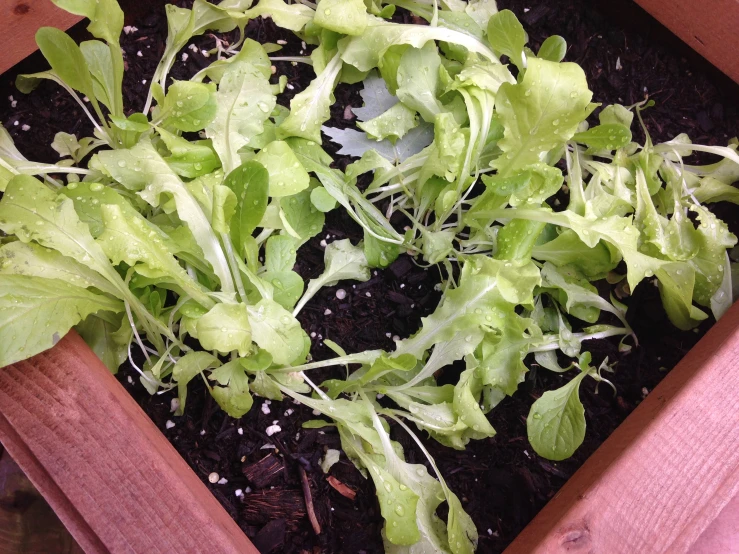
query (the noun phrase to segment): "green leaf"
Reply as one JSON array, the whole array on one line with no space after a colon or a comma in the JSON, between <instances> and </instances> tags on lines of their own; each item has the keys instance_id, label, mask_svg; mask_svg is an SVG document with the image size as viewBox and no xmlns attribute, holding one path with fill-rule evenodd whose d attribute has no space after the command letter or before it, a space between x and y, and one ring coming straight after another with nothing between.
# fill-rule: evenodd
<instances>
[{"instance_id":1,"label":"green leaf","mask_svg":"<svg viewBox=\"0 0 739 554\"><path fill-rule=\"evenodd\" d=\"M724 277L726 249L734 247L737 243L737 238L729 230L727 225L705 208L694 204L690 209L695 212L700 223L697 228L698 236L698 254L689 262L696 270L696 280L694 298L697 303L703 306L710 306L711 299L720 287Z\"/></svg>"},{"instance_id":2,"label":"green leaf","mask_svg":"<svg viewBox=\"0 0 739 554\"><path fill-rule=\"evenodd\" d=\"M396 95L403 104L414 111L418 111L425 121L434 122L436 115L445 111L438 97L440 90L440 83L439 72L441 65L441 58L434 42L430 41L421 48L408 48L402 55L397 73L397 88Z\"/></svg>"},{"instance_id":3,"label":"green leaf","mask_svg":"<svg viewBox=\"0 0 739 554\"><path fill-rule=\"evenodd\" d=\"M473 554L477 544L477 533L471 518L464 511L458 498L448 487L442 478L441 483L430 476L425 466L406 462L394 446L376 414L372 411L372 422L380 444L376 445L374 441L369 443L376 452L384 457L384 469L380 470L379 465L365 455L361 459L375 482L381 506L388 508L381 513L386 520L384 531L386 539L386 552L397 551L391 544L406 544L418 532L418 537L412 547L420 552L443 552L450 551L454 554ZM445 530L435 513L439 505L445 499L450 510ZM438 467L415 435L411 434L414 440L421 448L438 476ZM402 519L410 511L415 512L415 522ZM389 528L397 529L405 523L405 531L396 533ZM347 451L348 440L342 432L342 443ZM362 456L356 446L353 451ZM401 495L412 490L413 495Z\"/></svg>"},{"instance_id":4,"label":"green leaf","mask_svg":"<svg viewBox=\"0 0 739 554\"><path fill-rule=\"evenodd\" d=\"M620 104L607 105L600 113L598 117L601 125L621 125L630 129L634 118L634 113Z\"/></svg>"},{"instance_id":5,"label":"green leaf","mask_svg":"<svg viewBox=\"0 0 739 554\"><path fill-rule=\"evenodd\" d=\"M264 122L268 119L276 104L269 82L260 71L249 63L230 64L224 73L219 85L216 100L217 109L214 118L205 128L206 134L213 142L213 147L220 157L225 173L228 174L242 164L238 151L264 131Z\"/></svg>"},{"instance_id":6,"label":"green leaf","mask_svg":"<svg viewBox=\"0 0 739 554\"><path fill-rule=\"evenodd\" d=\"M585 437L586 425L583 406L579 398L579 387L583 379L589 374L583 370L579 375L557 390L545 392L532 406L527 419L528 439L534 449L540 456L555 461L559 461L569 458L582 443Z\"/></svg>"},{"instance_id":7,"label":"green leaf","mask_svg":"<svg viewBox=\"0 0 739 554\"><path fill-rule=\"evenodd\" d=\"M215 91L214 85L207 85L190 81L176 81L169 87L159 116L166 124L171 125L180 131L195 132L205 128L212 123L218 112L218 103L217 98L221 98Z\"/></svg>"},{"instance_id":8,"label":"green leaf","mask_svg":"<svg viewBox=\"0 0 739 554\"><path fill-rule=\"evenodd\" d=\"M418 124L415 111L407 107L403 104L397 103L387 111L377 117L365 122L360 122L356 125L368 134L372 138L379 141L389 138L392 141L403 138L408 132Z\"/></svg>"},{"instance_id":9,"label":"green leaf","mask_svg":"<svg viewBox=\"0 0 739 554\"><path fill-rule=\"evenodd\" d=\"M542 154L560 147L575 134L578 126L592 111L595 106L589 103L593 93L588 88L584 72L578 65L571 63L557 64L549 61L531 58L522 81L516 84L502 83L495 101L498 116L505 129L504 138L497 143L503 154L492 163L500 175L508 175L517 170L539 162Z\"/></svg>"},{"instance_id":10,"label":"green leaf","mask_svg":"<svg viewBox=\"0 0 739 554\"><path fill-rule=\"evenodd\" d=\"M558 35L552 35L543 42L537 54L538 58L557 63L561 62L565 57L567 50L567 44L565 39Z\"/></svg>"},{"instance_id":11,"label":"green leaf","mask_svg":"<svg viewBox=\"0 0 739 554\"><path fill-rule=\"evenodd\" d=\"M600 296L595 288L587 282L579 282L574 278L558 270L553 264L545 263L541 270L542 282L542 287L552 287L558 289L564 296L564 306L568 313L592 323L598 319L600 309L610 313L619 319L625 328L629 328L626 318L625 313L614 306ZM588 308L596 310L594 317L588 318L584 310Z\"/></svg>"},{"instance_id":12,"label":"green leaf","mask_svg":"<svg viewBox=\"0 0 739 554\"><path fill-rule=\"evenodd\" d=\"M123 116L122 98L122 73L117 73L110 47L99 41L85 41L79 45L92 78L93 94L100 102L106 106L114 116Z\"/></svg>"},{"instance_id":13,"label":"green leaf","mask_svg":"<svg viewBox=\"0 0 739 554\"><path fill-rule=\"evenodd\" d=\"M242 365L241 360L233 360L210 372L209 379L217 382L220 386L214 386L210 389L212 395L222 409L231 417L240 418L250 410L253 404L253 399L249 391L249 380Z\"/></svg>"},{"instance_id":14,"label":"green leaf","mask_svg":"<svg viewBox=\"0 0 739 554\"><path fill-rule=\"evenodd\" d=\"M508 318L512 315L515 304L533 304L533 290L540 282L539 270L529 261L503 262L477 255L468 259L463 267L458 287L448 291L439 306L432 315L422 319L422 329L411 337L398 343L396 354L409 353L421 359L426 351L433 345L449 339L455 334L468 330L472 340L472 332L482 325L501 329L505 327Z\"/></svg>"},{"instance_id":15,"label":"green leaf","mask_svg":"<svg viewBox=\"0 0 739 554\"><path fill-rule=\"evenodd\" d=\"M655 271L655 275L658 279L658 286L663 306L670 320L678 329L689 330L695 327L701 321L707 319L707 315L693 305L693 300L696 278L696 273L692 266L681 263L664 263Z\"/></svg>"},{"instance_id":16,"label":"green leaf","mask_svg":"<svg viewBox=\"0 0 739 554\"><path fill-rule=\"evenodd\" d=\"M500 196L509 197L508 202L513 206L525 204L539 204L559 191L564 181L563 173L557 168L541 163L535 163L527 167L516 171L510 171L506 174L483 175L482 179L486 186L496 194Z\"/></svg>"},{"instance_id":17,"label":"green leaf","mask_svg":"<svg viewBox=\"0 0 739 554\"><path fill-rule=\"evenodd\" d=\"M297 255L295 238L284 235L277 235L269 238L266 243L265 250L265 262L264 266L267 271L276 272L292 271L295 265Z\"/></svg>"},{"instance_id":18,"label":"green leaf","mask_svg":"<svg viewBox=\"0 0 739 554\"><path fill-rule=\"evenodd\" d=\"M255 161L250 161L233 170L222 183L233 191L237 198L236 210L231 220L230 237L240 252L244 252L245 244L259 224L267 207L269 188L269 174L262 164Z\"/></svg>"},{"instance_id":19,"label":"green leaf","mask_svg":"<svg viewBox=\"0 0 739 554\"><path fill-rule=\"evenodd\" d=\"M565 229L553 240L537 245L533 248L532 255L535 259L550 262L559 267L570 265L576 268L591 281L597 280L605 277L607 273L614 269L620 260L613 248L609 248L608 243L599 241L594 247L590 247L583 242L573 230Z\"/></svg>"},{"instance_id":20,"label":"green leaf","mask_svg":"<svg viewBox=\"0 0 739 554\"><path fill-rule=\"evenodd\" d=\"M237 207L237 197L231 189L222 185L216 185L213 190L213 207L211 217L211 224L214 230L222 235L226 235L229 233L231 222Z\"/></svg>"},{"instance_id":21,"label":"green leaf","mask_svg":"<svg viewBox=\"0 0 739 554\"><path fill-rule=\"evenodd\" d=\"M128 319L121 314L116 320L115 324L105 319L91 315L81 323L76 326L76 330L94 352L112 373L116 373L128 356L128 347L133 337L133 332Z\"/></svg>"},{"instance_id":22,"label":"green leaf","mask_svg":"<svg viewBox=\"0 0 739 554\"><path fill-rule=\"evenodd\" d=\"M18 241L3 245L0 249L0 275L23 275L31 277L41 277L61 280L76 286L84 288L95 288L110 295L116 295L117 289L107 280L97 272L72 258L64 256L56 251L31 242L27 243Z\"/></svg>"},{"instance_id":23,"label":"green leaf","mask_svg":"<svg viewBox=\"0 0 739 554\"><path fill-rule=\"evenodd\" d=\"M123 13L116 0L51 0L55 5L71 13L85 17L90 19L90 25L86 28L95 38L100 38L109 43L117 43L124 24L124 18Z\"/></svg>"},{"instance_id":24,"label":"green leaf","mask_svg":"<svg viewBox=\"0 0 739 554\"><path fill-rule=\"evenodd\" d=\"M235 288L225 255L207 217L196 200L182 181L167 164L148 139L143 139L131 149L99 152L98 157L107 172L116 180L128 188L142 191L138 194L153 207L160 206L161 195L166 193L172 196L179 217L188 227L203 252L205 258L211 265L220 282L223 292L235 293Z\"/></svg>"},{"instance_id":25,"label":"green leaf","mask_svg":"<svg viewBox=\"0 0 739 554\"><path fill-rule=\"evenodd\" d=\"M364 236L364 251L368 264L370 268L383 268L387 267L398 258L401 252L400 246L382 241L380 241L365 231Z\"/></svg>"},{"instance_id":26,"label":"green leaf","mask_svg":"<svg viewBox=\"0 0 739 554\"><path fill-rule=\"evenodd\" d=\"M70 157L74 158L81 147L75 135L62 132L57 132L51 146L54 150L59 153L60 157Z\"/></svg>"},{"instance_id":27,"label":"green leaf","mask_svg":"<svg viewBox=\"0 0 739 554\"><path fill-rule=\"evenodd\" d=\"M214 368L220 366L221 362L214 356L206 352L195 351L191 351L180 358L174 366L172 376L173 380L177 383L179 405L174 415L180 416L184 414L186 404L187 392L187 386L190 381L206 369Z\"/></svg>"},{"instance_id":28,"label":"green leaf","mask_svg":"<svg viewBox=\"0 0 739 554\"><path fill-rule=\"evenodd\" d=\"M247 308L244 304L218 304L197 320L197 338L204 349L210 351L215 350L224 355L236 350L240 356L246 356L251 349L252 339L252 330Z\"/></svg>"},{"instance_id":29,"label":"green leaf","mask_svg":"<svg viewBox=\"0 0 739 554\"><path fill-rule=\"evenodd\" d=\"M498 231L497 240L497 251L495 255L496 259L509 260L524 260L531 257L535 245L546 225L545 223L513 219Z\"/></svg>"},{"instance_id":30,"label":"green leaf","mask_svg":"<svg viewBox=\"0 0 739 554\"><path fill-rule=\"evenodd\" d=\"M277 26L296 32L301 31L305 25L312 21L315 12L310 8L300 3L288 4L281 0L260 0L256 6L244 12L244 17L251 19L261 16L271 18Z\"/></svg>"},{"instance_id":31,"label":"green leaf","mask_svg":"<svg viewBox=\"0 0 739 554\"><path fill-rule=\"evenodd\" d=\"M282 199L280 203L281 212L280 217L286 229L290 235L298 241L296 248L322 231L325 221L325 215L314 206L310 200L311 193L307 190L303 191L288 198Z\"/></svg>"},{"instance_id":32,"label":"green leaf","mask_svg":"<svg viewBox=\"0 0 739 554\"><path fill-rule=\"evenodd\" d=\"M211 141L190 141L175 135L161 128L156 129L165 144L171 155L164 158L170 167L180 176L191 179L207 175L220 167L220 161L213 149Z\"/></svg>"},{"instance_id":33,"label":"green leaf","mask_svg":"<svg viewBox=\"0 0 739 554\"><path fill-rule=\"evenodd\" d=\"M367 25L367 9L363 0L320 0L316 9L314 23L322 27L336 32L341 34L352 35L361 35L364 31Z\"/></svg>"},{"instance_id":34,"label":"green leaf","mask_svg":"<svg viewBox=\"0 0 739 554\"><path fill-rule=\"evenodd\" d=\"M486 29L488 25L490 18L498 12L496 2L495 0L469 0L467 4L464 8L465 13L473 19L481 29Z\"/></svg>"},{"instance_id":35,"label":"green leaf","mask_svg":"<svg viewBox=\"0 0 739 554\"><path fill-rule=\"evenodd\" d=\"M71 200L63 196L58 196L33 177L22 175L11 180L4 196L0 202L0 230L16 236L24 243L34 241L67 257L80 262L106 279L120 294L122 282L102 249L91 236L88 227L79 220Z\"/></svg>"},{"instance_id":36,"label":"green leaf","mask_svg":"<svg viewBox=\"0 0 739 554\"><path fill-rule=\"evenodd\" d=\"M428 231L423 234L422 241L422 250L424 259L431 264L436 264L441 262L447 258L454 250L453 242L456 234L452 231Z\"/></svg>"},{"instance_id":37,"label":"green leaf","mask_svg":"<svg viewBox=\"0 0 739 554\"><path fill-rule=\"evenodd\" d=\"M330 119L330 107L335 101L333 93L342 65L341 59L337 53L323 70L310 84L305 90L294 96L290 103L290 114L278 127L279 136L283 138L292 136L304 138L322 144L321 129L322 124Z\"/></svg>"},{"instance_id":38,"label":"green leaf","mask_svg":"<svg viewBox=\"0 0 739 554\"><path fill-rule=\"evenodd\" d=\"M41 27L36 34L36 41L40 49L56 74L70 87L94 99L93 81L84 56L80 48L68 34L54 27Z\"/></svg>"},{"instance_id":39,"label":"green leaf","mask_svg":"<svg viewBox=\"0 0 739 554\"><path fill-rule=\"evenodd\" d=\"M368 16L368 25L365 31L361 36L343 38L338 44L340 54L343 61L352 65L362 71L368 71L378 66L385 53L392 47L398 45L408 44L417 48L422 48L429 40L438 40L461 46L494 62L498 62L494 53L482 42L475 37L465 33L447 28L394 23L372 16Z\"/></svg>"},{"instance_id":40,"label":"green leaf","mask_svg":"<svg viewBox=\"0 0 739 554\"><path fill-rule=\"evenodd\" d=\"M476 439L480 439L488 437L492 437L497 433L485 416L480 407L480 400L482 388L482 382L480 369L474 368L469 368L462 373L454 389L453 409L460 419L468 428L472 430Z\"/></svg>"},{"instance_id":41,"label":"green leaf","mask_svg":"<svg viewBox=\"0 0 739 554\"><path fill-rule=\"evenodd\" d=\"M117 265L124 262L148 277L162 279L180 287L183 292L207 308L211 307L215 304L209 297L206 290L189 276L166 246L162 232L132 209L122 210L120 205L102 205L102 214L104 232L97 240L110 260Z\"/></svg>"},{"instance_id":42,"label":"green leaf","mask_svg":"<svg viewBox=\"0 0 739 554\"><path fill-rule=\"evenodd\" d=\"M482 341L478 355L481 381L483 385L494 387L509 396L513 395L524 378L528 370L523 361L529 351L541 341L541 332L531 320L512 314L507 319L505 326L499 334L487 333Z\"/></svg>"},{"instance_id":43,"label":"green leaf","mask_svg":"<svg viewBox=\"0 0 739 554\"><path fill-rule=\"evenodd\" d=\"M247 307L248 317L252 332L253 340L263 349L270 353L275 363L283 365L288 365L299 357L303 352L305 334L299 322L284 308L274 301L263 299L256 305Z\"/></svg>"},{"instance_id":44,"label":"green leaf","mask_svg":"<svg viewBox=\"0 0 739 554\"><path fill-rule=\"evenodd\" d=\"M324 187L319 185L311 190L310 197L311 202L315 208L322 212L327 213L336 208L337 202L335 198L329 194Z\"/></svg>"},{"instance_id":45,"label":"green leaf","mask_svg":"<svg viewBox=\"0 0 739 554\"><path fill-rule=\"evenodd\" d=\"M403 545L408 546L415 545L422 537L416 520L418 511L419 493L398 478L403 478L395 475L372 460L355 437L351 437L342 432L342 445L347 453L362 460L370 475L375 485L382 515L385 521L383 533L387 540L393 545ZM433 494L440 487L436 481L428 475L425 466L420 465L412 466L399 459L393 464L404 469L404 476L417 468L420 473L429 479L423 482L428 486L423 492L427 495L431 494L432 501L436 501ZM412 480L420 481L417 474ZM397 456L391 446L392 455Z\"/></svg>"},{"instance_id":46,"label":"green leaf","mask_svg":"<svg viewBox=\"0 0 739 554\"><path fill-rule=\"evenodd\" d=\"M708 176L701 179L699 187L692 191L694 196L700 203L711 203L724 201L739 204L739 188L722 182L715 178Z\"/></svg>"},{"instance_id":47,"label":"green leaf","mask_svg":"<svg viewBox=\"0 0 739 554\"><path fill-rule=\"evenodd\" d=\"M522 26L512 11L506 9L499 12L490 17L487 28L487 34L488 40L494 50L509 57L514 64L522 71L526 67L523 51L527 41L526 34Z\"/></svg>"},{"instance_id":48,"label":"green leaf","mask_svg":"<svg viewBox=\"0 0 739 554\"><path fill-rule=\"evenodd\" d=\"M254 374L254 379L251 384L251 390L258 395L268 399L282 401L284 397L275 381L263 371L259 371Z\"/></svg>"},{"instance_id":49,"label":"green leaf","mask_svg":"<svg viewBox=\"0 0 739 554\"><path fill-rule=\"evenodd\" d=\"M269 172L269 196L274 197L290 196L308 188L311 179L288 144L283 141L274 141L269 144L255 156L254 161L259 163Z\"/></svg>"},{"instance_id":50,"label":"green leaf","mask_svg":"<svg viewBox=\"0 0 739 554\"><path fill-rule=\"evenodd\" d=\"M52 347L74 326L91 314L100 311L121 312L124 306L120 302L57 279L16 275L0 275L0 368L31 357Z\"/></svg>"},{"instance_id":51,"label":"green leaf","mask_svg":"<svg viewBox=\"0 0 739 554\"><path fill-rule=\"evenodd\" d=\"M273 300L287 310L292 310L302 295L304 290L304 283L302 277L295 272L291 271L270 271L260 274L260 278L273 286Z\"/></svg>"},{"instance_id":52,"label":"green leaf","mask_svg":"<svg viewBox=\"0 0 739 554\"><path fill-rule=\"evenodd\" d=\"M601 124L583 132L577 133L573 136L573 140L586 145L596 150L612 150L622 148L631 142L632 136L631 131L626 127L620 124Z\"/></svg>"}]
</instances>

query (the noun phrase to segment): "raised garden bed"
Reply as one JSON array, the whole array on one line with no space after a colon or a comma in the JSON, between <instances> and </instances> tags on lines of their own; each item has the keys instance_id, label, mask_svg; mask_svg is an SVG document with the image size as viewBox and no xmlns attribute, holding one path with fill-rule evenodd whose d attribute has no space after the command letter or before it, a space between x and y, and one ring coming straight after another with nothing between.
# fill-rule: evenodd
<instances>
[{"instance_id":1,"label":"raised garden bed","mask_svg":"<svg viewBox=\"0 0 739 554\"><path fill-rule=\"evenodd\" d=\"M220 551L245 551L247 543L170 449L103 372L73 339L64 342L79 360L67 366L59 349L4 371L2 411L10 425L3 431L8 447L61 514L78 514L63 519L90 551L121 548L112 536L149 540L190 540L184 529L206 528L215 535L197 539L224 545ZM511 548L525 553L538 545L542 552L579 548L609 551L632 518L644 523L627 531L634 550L686 551L736 492L735 459L715 420L688 417L687 406L701 413L711 405L728 432L735 427L730 403L732 338L737 316L734 309L701 345L623 425ZM204 482L214 471L229 483L210 486L218 500L265 552L272 540L277 551L296 552L315 546L333 552L378 551L381 520L372 488L346 461L333 468L332 475L356 491L354 502L344 497L318 472L309 472L315 508L323 533L317 537L304 511L300 466L316 467L326 448L339 445L335 434L300 429L300 423L313 417L309 410L273 403L268 414L256 408L237 423L219 412L203 387L191 390L184 422L170 414L170 397L151 397L128 380L136 374L123 370L119 378ZM591 387L582 394L590 420L586 441L572 460L552 465L529 451L524 424L518 419L542 391L557 385L558 378L540 374L492 414L498 434L492 441L474 442L460 454L427 443L449 483L462 499L481 533L479 552L499 552L643 397L688 350L709 325L701 326L701 334L675 332L655 307L660 301L652 287L641 287L632 300L630 320L644 346L620 360L615 381L619 396L595 395ZM721 144L737 133L736 111L729 96L736 91L710 72L710 78L631 35L608 27L597 13L588 13L575 1L564 19L552 6L509 6L520 13L535 45L552 32L564 34L572 46L568 58L585 66L597 101L635 102L643 97L645 87L661 103L645 119L655 139L666 139L687 128L696 142ZM70 423L70 438L99 432L80 425L80 411L118 422L119 450L113 455L119 462L127 444L150 441L133 451L155 451L151 464L166 485L159 489L141 473L131 482L100 475L103 498L127 498L134 515L136 503L157 503L158 491L175 490L172 508L191 520L163 521L168 533L152 529L132 530L134 520L109 523L108 511L101 511L97 493L91 495L94 507L75 496L89 474L61 472L56 444L58 433L39 433L39 429L57 428L55 421L26 419L32 399L23 391L36 390L37 413L43 413L43 389L32 387L35 380L53 381L51 374L66 367L58 383L61 402L51 416ZM342 338L342 346L354 350L391 346L386 321L392 321L391 334L408 335L418 328L418 318L433 311L438 298L433 290L437 278L405 262L397 263L352 295L352 312L336 305L335 288L324 291L300 318L305 329L327 338ZM142 72L131 76L127 91L133 101L143 102L137 78L151 71L159 55L163 19L148 15L138 33L123 41L129 63ZM64 128L65 99L58 93L51 116L60 118L42 129L30 116L45 96L32 96L2 120L8 125L13 117L30 126L30 131L13 130L19 147L48 145L56 131ZM656 508L644 499L645 482L653 490L672 490L676 496L674 518L635 518L630 502L638 503L648 515ZM700 459L704 452L725 456L712 489L682 462ZM255 480L268 442L276 444L279 473ZM300 271L303 277L316 277L321 265L320 236L306 246L309 263ZM345 217L328 221L327 232L335 238L361 238ZM111 403L80 404L75 388L62 385L84 379L93 398L110 396ZM346 104L359 105L355 90L338 97L333 121L341 125ZM627 476L656 449L659 458L626 488ZM85 440L70 443L71 453L82 447L91 464L101 453ZM677 442L671 434L679 414L691 428ZM283 430L278 442L261 434L276 419ZM136 455L118 465L121 475L142 466ZM609 513L604 509L615 489L625 500ZM233 493L257 482L261 489L241 500ZM699 481L704 495L688 498L679 494ZM613 344L603 344L597 356L619 356ZM332 324L322 315L327 307L342 314ZM412 444L404 443L410 461L422 461ZM720 215L737 231L731 206ZM314 344L313 357L329 355L321 343ZM282 70L298 83L302 75L286 66ZM652 80L637 81L656 65ZM171 464L177 476L174 482L165 467ZM154 496L140 496L142 488L156 491ZM102 505L118 510L119 499ZM683 447L680 458L665 453ZM37 150L36 159L56 154ZM271 31L260 27L250 30L258 35ZM120 410L121 419L112 418L110 410ZM207 63L196 54L191 64ZM708 435L703 425L711 425L716 432ZM219 522L214 526L203 523L210 517ZM183 489L193 490L192 496L181 496ZM192 67L182 63L183 77ZM614 55L624 69L616 71ZM683 439L695 447L685 451ZM122 422L134 416L135 426Z\"/></svg>"}]
</instances>

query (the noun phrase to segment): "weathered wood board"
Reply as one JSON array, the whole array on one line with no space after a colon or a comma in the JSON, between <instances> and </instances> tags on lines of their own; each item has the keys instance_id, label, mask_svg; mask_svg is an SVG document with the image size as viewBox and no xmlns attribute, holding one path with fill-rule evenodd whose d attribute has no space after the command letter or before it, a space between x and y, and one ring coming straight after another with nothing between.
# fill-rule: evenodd
<instances>
[{"instance_id":1,"label":"weathered wood board","mask_svg":"<svg viewBox=\"0 0 739 554\"><path fill-rule=\"evenodd\" d=\"M0 73L4 72L36 50L35 33L41 26L53 26L62 29L67 29L82 19L78 16L72 15L58 8L49 0L0 0L0 35L3 46L0 56Z\"/></svg>"},{"instance_id":2,"label":"weathered wood board","mask_svg":"<svg viewBox=\"0 0 739 554\"><path fill-rule=\"evenodd\" d=\"M256 550L237 525L152 422L76 333L72 332L53 349L26 361L0 369L0 441L49 503L86 553L182 553L257 554Z\"/></svg>"},{"instance_id":3,"label":"weathered wood board","mask_svg":"<svg viewBox=\"0 0 739 554\"><path fill-rule=\"evenodd\" d=\"M739 82L739 35L736 30L739 26L739 0L635 0L643 8L714 65L735 81Z\"/></svg>"}]
</instances>

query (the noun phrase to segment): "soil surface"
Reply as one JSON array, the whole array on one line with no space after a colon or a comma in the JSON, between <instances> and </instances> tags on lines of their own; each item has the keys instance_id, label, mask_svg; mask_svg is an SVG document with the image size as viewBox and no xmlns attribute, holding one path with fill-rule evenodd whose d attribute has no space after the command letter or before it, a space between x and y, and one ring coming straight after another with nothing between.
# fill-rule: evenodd
<instances>
[{"instance_id":1,"label":"soil surface","mask_svg":"<svg viewBox=\"0 0 739 554\"><path fill-rule=\"evenodd\" d=\"M176 418L170 411L171 394L148 396L132 370L123 367L118 376L121 381L262 552L382 553L382 520L371 481L365 480L344 456L325 476L318 465L328 448L340 449L338 434L331 429L305 430L300 426L315 415L291 401L267 403L257 397L253 410L239 421L226 417L197 380L190 387L185 416ZM694 332L681 332L670 325L662 308L656 287L645 282L627 299L629 319L642 345L628 354L619 354L616 342L605 340L587 343L596 364L606 358L617 363L611 379L619 392L615 395L605 386L597 393L591 379L580 388L588 424L585 442L570 460L556 464L536 456L527 442L525 420L530 406L544 391L560 386L572 376L554 374L529 363L531 370L518 392L493 410L489 417L498 434L494 438L470 443L466 451L456 451L425 440L445 478L475 522L480 533L479 553L501 552L588 457L658 383L710 327L710 320ZM649 96L657 105L645 112L645 121L654 140L667 140L684 131L697 143L724 144L739 133L738 87L704 61L630 1L540 0L499 0L499 8L511 8L522 20L535 50L549 34L561 34L570 45L566 59L584 66L596 102L632 104ZM440 296L433 288L440 278L438 270L420 268L403 256L386 270L375 272L371 280L361 284L341 283L318 294L300 314L301 323L313 339L312 356L318 360L332 355L322 340L333 339L350 353L371 348L393 348L392 336L407 337L420 327L420 318L434 311ZM49 146L58 130L89 137L93 130L74 100L53 83L44 83L30 95L20 94L13 86L14 75L46 69L45 62L36 54L0 78L0 119L27 158L51 163L59 158ZM130 2L126 23L139 29L121 37L127 66L123 96L133 112L142 108L152 73L163 51L167 27L161 0L148 3ZM296 269L307 280L323 270L323 240L361 239L360 229L341 210L328 215L324 232L301 248ZM213 34L194 38L195 49L182 50L171 77L186 78L211 61L202 52L215 47ZM295 37L261 20L249 23L248 36L262 42L285 39L284 56L306 53ZM352 123L344 117L346 106L362 106L357 87L339 86L331 125L342 127ZM312 75L308 66L278 63L276 73L287 75L291 86L281 103L306 87ZM317 536L307 518L300 472L306 472L321 533ZM403 432L392 433L404 445L409 462L425 463L423 456ZM714 210L738 232L739 220L734 206L716 206ZM264 429L276 423L282 431L268 438ZM328 370L310 376L317 382L332 375ZM442 379L454 380L455 367L446 369ZM337 287L350 293L341 301L335 297ZM85 37L84 26L73 29L75 38ZM223 480L212 485L207 478L214 472Z\"/></svg>"}]
</instances>

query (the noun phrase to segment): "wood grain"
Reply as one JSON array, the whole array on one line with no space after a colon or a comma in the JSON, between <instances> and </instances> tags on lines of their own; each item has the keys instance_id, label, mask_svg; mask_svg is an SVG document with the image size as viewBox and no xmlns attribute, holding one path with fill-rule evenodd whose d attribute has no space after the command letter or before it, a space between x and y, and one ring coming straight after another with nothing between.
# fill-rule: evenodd
<instances>
[{"instance_id":1,"label":"wood grain","mask_svg":"<svg viewBox=\"0 0 739 554\"><path fill-rule=\"evenodd\" d=\"M739 35L736 30L739 26L739 0L636 0L642 7L718 68L734 80L739 82L739 57L736 53L739 49Z\"/></svg>"},{"instance_id":2,"label":"wood grain","mask_svg":"<svg viewBox=\"0 0 739 554\"><path fill-rule=\"evenodd\" d=\"M86 553L181 553L259 554L244 534L152 422L76 333L71 333L53 349L24 362L0 369L0 441L46 499Z\"/></svg>"},{"instance_id":3,"label":"wood grain","mask_svg":"<svg viewBox=\"0 0 739 554\"><path fill-rule=\"evenodd\" d=\"M506 554L584 552L616 554L688 553L702 534L705 541L711 536L710 526L739 493L739 306L737 302L645 400L584 464L509 547ZM731 507L723 516L731 518Z\"/></svg>"},{"instance_id":4,"label":"wood grain","mask_svg":"<svg viewBox=\"0 0 739 554\"><path fill-rule=\"evenodd\" d=\"M72 15L58 8L49 0L0 0L0 36L2 40L3 48L0 57L0 73L2 73L35 51L37 47L35 40L35 33L41 26L53 26L65 30L82 19L78 16Z\"/></svg>"}]
</instances>

